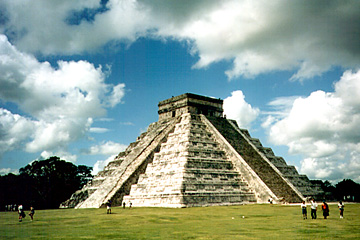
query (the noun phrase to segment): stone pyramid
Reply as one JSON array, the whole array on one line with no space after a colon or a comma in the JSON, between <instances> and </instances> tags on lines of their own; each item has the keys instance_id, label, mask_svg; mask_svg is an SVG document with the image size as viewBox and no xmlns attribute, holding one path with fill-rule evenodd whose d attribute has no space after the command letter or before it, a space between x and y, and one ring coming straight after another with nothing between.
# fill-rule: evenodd
<instances>
[{"instance_id":1,"label":"stone pyramid","mask_svg":"<svg viewBox=\"0 0 360 240\"><path fill-rule=\"evenodd\" d=\"M248 203L265 203L271 196L276 203L280 201L293 202L301 202L306 196L319 197L324 194L319 186L312 184L305 175L299 175L295 168L287 165L283 158L275 156L271 148L263 147L259 140L251 137L247 130L239 128L235 121L223 118L222 100L188 93L182 95L165 100L159 103L159 121L151 124L145 133L141 134L125 151L121 153L100 172L82 189L74 193L61 207L92 208L102 207L109 199L116 205L131 201L134 206L163 207L182 207L243 204Z\"/></svg>"}]
</instances>

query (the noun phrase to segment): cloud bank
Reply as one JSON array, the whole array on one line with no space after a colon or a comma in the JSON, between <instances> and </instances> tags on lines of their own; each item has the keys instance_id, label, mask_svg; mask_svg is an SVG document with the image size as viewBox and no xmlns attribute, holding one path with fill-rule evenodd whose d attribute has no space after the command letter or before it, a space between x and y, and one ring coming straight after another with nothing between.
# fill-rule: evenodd
<instances>
[{"instance_id":1,"label":"cloud bank","mask_svg":"<svg viewBox=\"0 0 360 240\"><path fill-rule=\"evenodd\" d=\"M40 62L33 56L20 51L7 40L6 36L0 34L0 100L5 103L18 105L19 113L14 113L0 107L0 154L25 146L26 152L51 151L65 150L68 144L85 136L90 130L94 119L105 115L108 107L113 107L119 103L124 96L125 84L119 84L115 86L105 83L105 75L100 66L96 68L93 64L85 61L74 62L58 61L56 69L47 62Z\"/></svg>"},{"instance_id":2,"label":"cloud bank","mask_svg":"<svg viewBox=\"0 0 360 240\"><path fill-rule=\"evenodd\" d=\"M123 1L119 0L99 1L78 0L51 1L40 0L35 3L23 0L17 1L6 0L1 5L3 16L0 22L0 31L10 37L12 42L22 51L46 54L70 54L95 51L106 44L120 42L129 44L144 36L162 39L168 38L188 42L191 53L196 55L200 58L194 67L201 68L222 60L232 61L233 66L225 72L230 80L241 76L250 78L270 71L295 70L292 80L302 80L319 75L335 66L354 68L360 64L360 39L359 35L360 21L360 2L355 0L351 1L320 0L305 2L300 0L290 1L283 0L273 1L246 1L230 0L218 1L208 0L195 1L137 0Z\"/></svg>"},{"instance_id":3,"label":"cloud bank","mask_svg":"<svg viewBox=\"0 0 360 240\"><path fill-rule=\"evenodd\" d=\"M290 154L300 154L307 157L302 162L300 171L314 178L328 179L333 180L340 180L344 178L351 178L356 181L360 181L359 173L360 171L360 128L358 127L360 123L360 70L356 72L346 71L338 82L334 84L335 92L316 91L305 97L299 97L294 100L290 109L286 107L282 109L289 109L279 114L274 114L270 115L263 126L269 128L269 133L270 139L274 144L281 145L288 145ZM272 105L279 109L287 101L272 101Z\"/></svg>"}]
</instances>

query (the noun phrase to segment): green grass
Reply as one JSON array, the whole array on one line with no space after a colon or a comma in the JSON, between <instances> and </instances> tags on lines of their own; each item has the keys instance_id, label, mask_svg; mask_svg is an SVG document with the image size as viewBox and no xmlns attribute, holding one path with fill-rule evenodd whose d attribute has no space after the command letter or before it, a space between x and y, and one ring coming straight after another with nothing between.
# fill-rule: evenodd
<instances>
[{"instance_id":1,"label":"green grass","mask_svg":"<svg viewBox=\"0 0 360 240\"><path fill-rule=\"evenodd\" d=\"M319 218L315 220L309 219L303 221L300 206L272 205L253 205L191 208L179 209L157 208L134 208L130 209L114 208L111 215L106 214L106 209L74 209L40 210L36 211L33 223L28 216L19 224L16 212L0 212L0 239L147 239L273 239L360 239L360 204L346 204L344 218L339 220L339 214L336 205L330 205L330 217L324 221L321 215L321 211L318 211Z\"/></svg>"}]
</instances>

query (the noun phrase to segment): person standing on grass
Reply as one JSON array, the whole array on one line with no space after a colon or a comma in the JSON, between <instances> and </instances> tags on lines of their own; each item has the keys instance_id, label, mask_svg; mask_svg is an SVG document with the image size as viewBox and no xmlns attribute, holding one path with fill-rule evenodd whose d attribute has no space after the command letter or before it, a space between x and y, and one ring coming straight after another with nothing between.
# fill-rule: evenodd
<instances>
[{"instance_id":1,"label":"person standing on grass","mask_svg":"<svg viewBox=\"0 0 360 240\"><path fill-rule=\"evenodd\" d=\"M106 202L107 208L107 214L111 214L111 200L108 200L107 204Z\"/></svg>"},{"instance_id":2,"label":"person standing on grass","mask_svg":"<svg viewBox=\"0 0 360 240\"><path fill-rule=\"evenodd\" d=\"M307 213L306 204L304 200L301 205L302 213L304 221L306 218L307 220Z\"/></svg>"},{"instance_id":3,"label":"person standing on grass","mask_svg":"<svg viewBox=\"0 0 360 240\"><path fill-rule=\"evenodd\" d=\"M33 221L33 218L35 211L34 209L31 205L30 210L29 216L31 217L31 221Z\"/></svg>"},{"instance_id":4,"label":"person standing on grass","mask_svg":"<svg viewBox=\"0 0 360 240\"><path fill-rule=\"evenodd\" d=\"M311 215L312 219L316 219L317 217L317 209L318 205L314 199L312 199L311 202Z\"/></svg>"},{"instance_id":5,"label":"person standing on grass","mask_svg":"<svg viewBox=\"0 0 360 240\"><path fill-rule=\"evenodd\" d=\"M340 219L343 219L344 205L341 200L340 202L339 200L338 206L340 213Z\"/></svg>"},{"instance_id":6,"label":"person standing on grass","mask_svg":"<svg viewBox=\"0 0 360 240\"><path fill-rule=\"evenodd\" d=\"M329 206L328 205L325 201L324 199L322 206L322 208L324 219L328 219L327 218L329 215Z\"/></svg>"},{"instance_id":7,"label":"person standing on grass","mask_svg":"<svg viewBox=\"0 0 360 240\"><path fill-rule=\"evenodd\" d=\"M18 207L19 221L20 222L22 222L22 220L25 216L24 209L23 211L23 206L20 204Z\"/></svg>"}]
</instances>

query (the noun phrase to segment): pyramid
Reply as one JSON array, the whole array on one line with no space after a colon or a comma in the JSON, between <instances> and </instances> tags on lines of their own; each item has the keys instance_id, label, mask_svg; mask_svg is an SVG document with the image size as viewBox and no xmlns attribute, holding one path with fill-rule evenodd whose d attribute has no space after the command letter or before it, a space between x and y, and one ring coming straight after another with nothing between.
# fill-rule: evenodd
<instances>
[{"instance_id":1,"label":"pyramid","mask_svg":"<svg viewBox=\"0 0 360 240\"><path fill-rule=\"evenodd\" d=\"M159 102L159 121L150 124L146 132L142 134L112 161L87 184L80 190L74 193L69 200L65 201L60 207L90 208L100 208L110 199L114 205L120 205L124 202L132 202L133 206L150 207L186 207L224 205L234 205L250 203L266 203L270 197L276 202L282 201L291 203L300 202L307 197L319 197L324 194L319 185L312 184L306 176L298 173L294 166L289 166L282 157L275 156L271 148L263 147L259 139L252 138L247 130L239 128L234 120L226 119L223 115L223 100L187 93Z\"/></svg>"}]
</instances>

